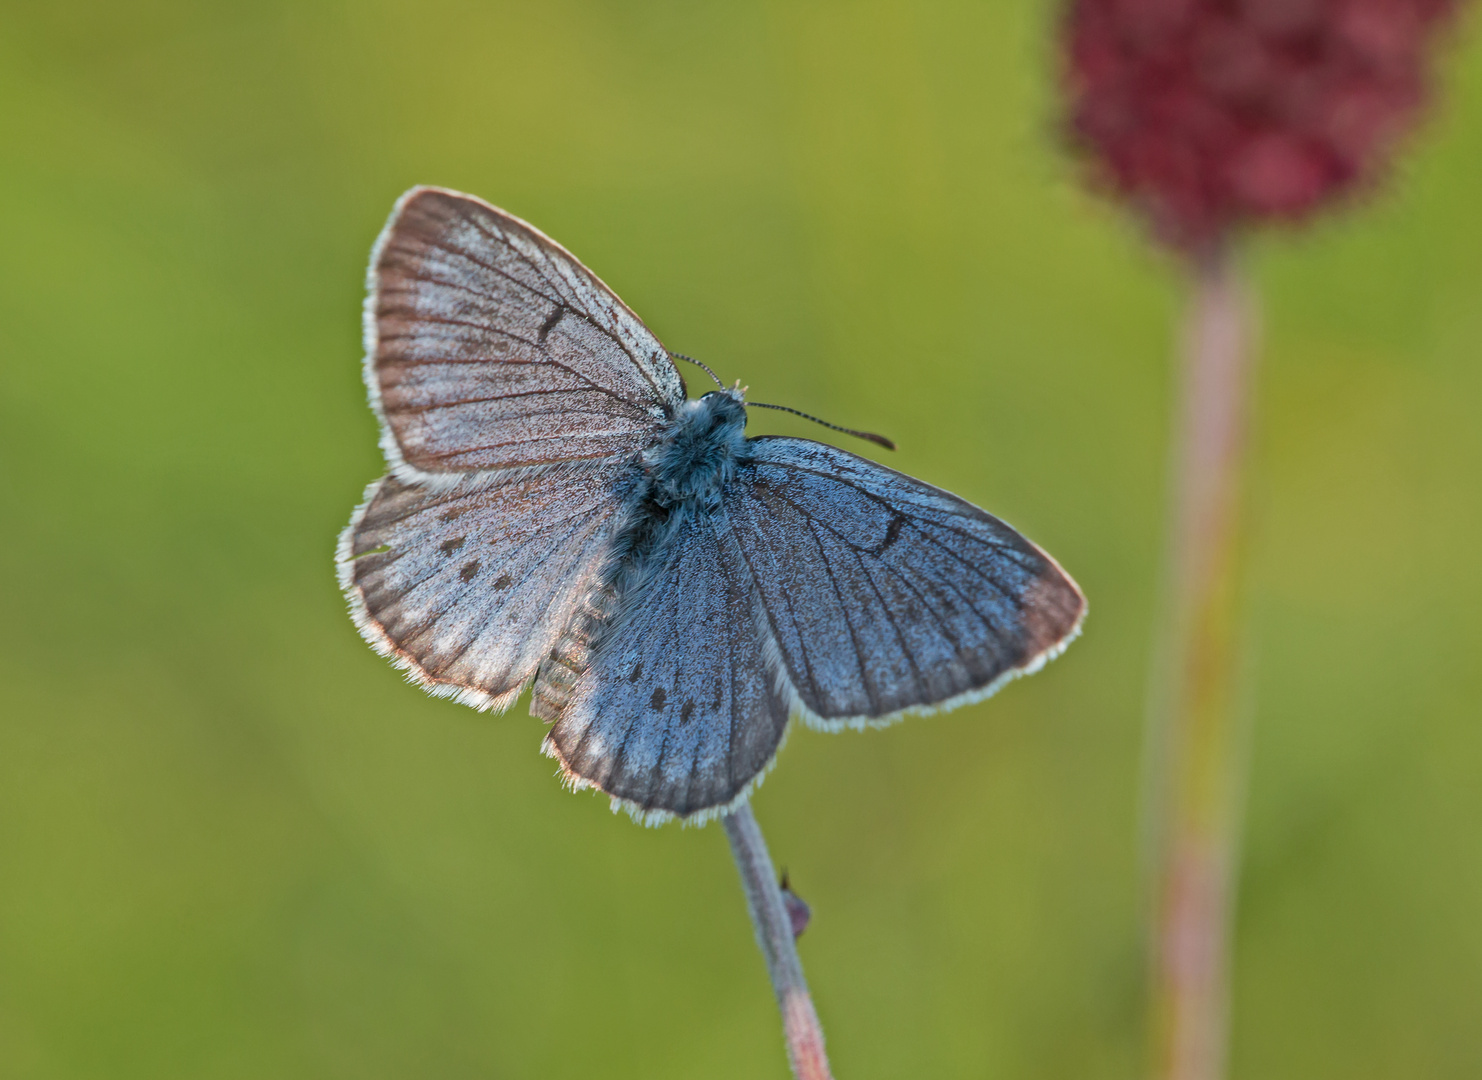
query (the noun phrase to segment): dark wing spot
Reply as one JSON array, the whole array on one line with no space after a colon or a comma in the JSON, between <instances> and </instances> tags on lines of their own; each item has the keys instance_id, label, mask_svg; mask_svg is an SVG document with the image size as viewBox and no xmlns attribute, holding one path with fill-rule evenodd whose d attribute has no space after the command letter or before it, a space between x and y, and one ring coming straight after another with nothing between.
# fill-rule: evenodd
<instances>
[{"instance_id":1,"label":"dark wing spot","mask_svg":"<svg viewBox=\"0 0 1482 1080\"><path fill-rule=\"evenodd\" d=\"M641 678L643 665L640 661L634 667L630 673L628 679L630 683L636 682Z\"/></svg>"},{"instance_id":2,"label":"dark wing spot","mask_svg":"<svg viewBox=\"0 0 1482 1080\"><path fill-rule=\"evenodd\" d=\"M468 583L477 573L480 565L478 560L472 560L464 565L460 572L460 577L463 582Z\"/></svg>"},{"instance_id":3,"label":"dark wing spot","mask_svg":"<svg viewBox=\"0 0 1482 1080\"><path fill-rule=\"evenodd\" d=\"M877 550L876 554L882 553L897 541L905 520L904 516L896 515L892 519L887 529L886 536Z\"/></svg>"},{"instance_id":4,"label":"dark wing spot","mask_svg":"<svg viewBox=\"0 0 1482 1080\"><path fill-rule=\"evenodd\" d=\"M503 574L493 583L492 588L496 590L501 590L508 587L512 583L512 579L508 573Z\"/></svg>"},{"instance_id":5,"label":"dark wing spot","mask_svg":"<svg viewBox=\"0 0 1482 1080\"><path fill-rule=\"evenodd\" d=\"M566 308L562 305L557 305L539 328L537 339L538 344L544 345L547 338L566 312Z\"/></svg>"},{"instance_id":6,"label":"dark wing spot","mask_svg":"<svg viewBox=\"0 0 1482 1080\"><path fill-rule=\"evenodd\" d=\"M666 693L662 687L656 687L650 700L650 707L656 711L661 711L665 705L666 697Z\"/></svg>"},{"instance_id":7,"label":"dark wing spot","mask_svg":"<svg viewBox=\"0 0 1482 1080\"><path fill-rule=\"evenodd\" d=\"M684 724L688 722L694 710L694 702L690 700L686 700L681 710L680 723Z\"/></svg>"},{"instance_id":8,"label":"dark wing spot","mask_svg":"<svg viewBox=\"0 0 1482 1080\"><path fill-rule=\"evenodd\" d=\"M460 549L465 544L465 537L459 536L445 541L438 546L444 555L451 555Z\"/></svg>"},{"instance_id":9,"label":"dark wing spot","mask_svg":"<svg viewBox=\"0 0 1482 1080\"><path fill-rule=\"evenodd\" d=\"M440 517L443 522L452 522L457 520L469 511L470 507L455 507L444 512Z\"/></svg>"},{"instance_id":10,"label":"dark wing spot","mask_svg":"<svg viewBox=\"0 0 1482 1080\"><path fill-rule=\"evenodd\" d=\"M714 692L712 705L712 709L719 710L723 696L723 684L721 679L717 677L714 681Z\"/></svg>"},{"instance_id":11,"label":"dark wing spot","mask_svg":"<svg viewBox=\"0 0 1482 1080\"><path fill-rule=\"evenodd\" d=\"M882 554L897 541L901 531L906 521L905 517L898 514L892 517L889 523L885 534L880 543L872 548L855 548L876 557Z\"/></svg>"}]
</instances>

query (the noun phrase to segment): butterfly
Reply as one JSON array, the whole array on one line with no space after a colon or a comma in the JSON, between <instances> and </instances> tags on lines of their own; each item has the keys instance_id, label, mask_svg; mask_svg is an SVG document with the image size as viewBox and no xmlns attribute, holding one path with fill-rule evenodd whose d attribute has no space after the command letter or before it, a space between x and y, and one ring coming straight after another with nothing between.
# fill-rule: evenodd
<instances>
[{"instance_id":1,"label":"butterfly","mask_svg":"<svg viewBox=\"0 0 1482 1080\"><path fill-rule=\"evenodd\" d=\"M370 485L339 541L336 568L355 623L368 642L430 692L482 709L504 710L532 683L531 712L551 724L542 744L572 788L596 787L643 821L703 820L740 804L774 759L792 716L824 730L869 726L979 699L1058 654L1078 631L1086 607L1082 592L1054 560L1006 524L947 492L827 444L789 437L745 437L746 403L740 385L691 399L670 353L619 298L564 248L528 224L482 200L446 189L418 186L400 197L372 251L364 313L365 379L389 473Z\"/></svg>"}]
</instances>

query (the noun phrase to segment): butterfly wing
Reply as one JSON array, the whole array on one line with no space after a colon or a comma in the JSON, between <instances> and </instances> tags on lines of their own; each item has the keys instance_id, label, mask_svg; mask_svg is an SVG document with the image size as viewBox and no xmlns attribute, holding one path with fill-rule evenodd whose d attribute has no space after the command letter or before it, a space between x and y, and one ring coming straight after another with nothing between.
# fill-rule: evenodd
<instances>
[{"instance_id":1,"label":"butterfly wing","mask_svg":"<svg viewBox=\"0 0 1482 1080\"><path fill-rule=\"evenodd\" d=\"M685 395L683 382L663 346L611 290L562 247L526 223L478 199L445 189L418 187L400 198L372 252L365 316L366 382L383 428L382 445L393 471L405 482L457 483L454 474L629 456L646 445Z\"/></svg>"},{"instance_id":2,"label":"butterfly wing","mask_svg":"<svg viewBox=\"0 0 1482 1080\"><path fill-rule=\"evenodd\" d=\"M555 722L546 739L546 752L557 758L574 787L598 786L647 821L703 815L737 801L774 757L786 728L789 711L772 678L753 584L723 518L702 514L687 517L662 547L648 580L628 588L609 621L596 613L576 624L541 671L535 687L532 713Z\"/></svg>"},{"instance_id":3,"label":"butterfly wing","mask_svg":"<svg viewBox=\"0 0 1482 1080\"><path fill-rule=\"evenodd\" d=\"M593 589L612 535L622 522L630 473L620 466L608 465L577 470L524 472L499 483L470 478L450 487L411 486L392 474L373 484L341 538L337 561L341 583L363 637L434 694L455 697L478 708L506 708L534 675L586 593Z\"/></svg>"},{"instance_id":4,"label":"butterfly wing","mask_svg":"<svg viewBox=\"0 0 1482 1080\"><path fill-rule=\"evenodd\" d=\"M752 456L728 490L724 509L758 592L770 636L801 710L810 721L825 728L885 721L909 710L951 706L988 695L1009 677L1031 671L1058 652L1077 631L1086 605L1078 588L1050 557L1004 523L951 494L831 446L800 439L766 437L750 440Z\"/></svg>"},{"instance_id":5,"label":"butterfly wing","mask_svg":"<svg viewBox=\"0 0 1482 1080\"><path fill-rule=\"evenodd\" d=\"M623 464L650 442L684 394L683 383L663 347L622 302L568 252L529 225L475 198L442 189L416 187L400 198L372 252L366 307L366 378L392 475L372 486L341 539L338 561L341 582L364 637L434 693L452 695L481 708L505 708L534 674L586 594L593 588L631 495L632 471Z\"/></svg>"},{"instance_id":6,"label":"butterfly wing","mask_svg":"<svg viewBox=\"0 0 1482 1080\"><path fill-rule=\"evenodd\" d=\"M1079 626L1085 603L1077 587L1047 555L1002 522L946 492L830 446L796 439L750 439L752 459L740 466L719 510L686 517L656 556L657 568L617 600L609 590L563 638L538 677L532 711L555 723L545 744L575 786L597 786L648 820L703 816L732 804L767 767L781 742L791 705L824 728L885 721L912 709L947 707L987 695L1008 677L1034 669L1064 646Z\"/></svg>"}]
</instances>

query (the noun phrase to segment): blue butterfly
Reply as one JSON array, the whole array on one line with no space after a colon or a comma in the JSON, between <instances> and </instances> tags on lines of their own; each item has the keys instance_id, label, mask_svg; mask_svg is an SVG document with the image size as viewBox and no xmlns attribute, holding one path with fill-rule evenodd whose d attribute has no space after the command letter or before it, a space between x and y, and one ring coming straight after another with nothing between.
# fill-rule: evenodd
<instances>
[{"instance_id":1,"label":"blue butterfly","mask_svg":"<svg viewBox=\"0 0 1482 1080\"><path fill-rule=\"evenodd\" d=\"M793 714L825 731L872 725L977 700L1057 655L1077 632L1086 606L1079 588L1050 557L1000 520L940 489L828 445L798 438L744 436L748 407L738 386L690 400L670 353L626 306L573 256L534 228L478 198L421 186L401 197L372 252L364 317L366 380L390 473L370 486L340 539L336 565L356 623L368 641L429 691L483 709L505 709L533 682L532 713L552 723L543 745L574 787L597 787L643 820L703 819L738 805L773 761Z\"/></svg>"}]
</instances>

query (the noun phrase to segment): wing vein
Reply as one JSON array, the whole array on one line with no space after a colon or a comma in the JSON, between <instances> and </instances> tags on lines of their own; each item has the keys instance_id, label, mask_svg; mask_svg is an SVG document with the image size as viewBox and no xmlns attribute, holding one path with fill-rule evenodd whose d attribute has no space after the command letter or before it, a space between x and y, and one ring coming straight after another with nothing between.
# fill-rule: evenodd
<instances>
[{"instance_id":1,"label":"wing vein","mask_svg":"<svg viewBox=\"0 0 1482 1080\"><path fill-rule=\"evenodd\" d=\"M423 414L438 410L468 405L516 400L523 398L579 393L584 392L601 394L628 405L634 404L609 390L594 387L590 388L560 388L522 391L491 396L471 397L448 401L442 401L421 405L399 407L396 412L404 414ZM572 410L545 410L540 412L522 413L519 418L542 415L568 415ZM582 410L579 414L586 415L591 410Z\"/></svg>"},{"instance_id":2,"label":"wing vein","mask_svg":"<svg viewBox=\"0 0 1482 1080\"><path fill-rule=\"evenodd\" d=\"M1026 565L1020 561L1026 554L1017 548L993 538L982 536L945 522L928 519L919 514L907 513L896 503L877 495L866 486L843 476L818 469L768 458L765 465L806 473L846 486L873 502L888 509L894 514L905 516L915 521L930 520L932 525L1014 556L1014 561L1028 569L1033 569L1032 564ZM975 520L971 515L955 512L947 506L936 503L942 516L970 520ZM809 517L814 516L805 509ZM974 510L969 504L963 504Z\"/></svg>"},{"instance_id":3,"label":"wing vein","mask_svg":"<svg viewBox=\"0 0 1482 1080\"><path fill-rule=\"evenodd\" d=\"M881 712L879 699L871 677L866 669L866 662L853 621L850 615L850 606L845 599L827 555L819 538L813 534L822 556L822 564L830 585L838 599L841 612L847 627L859 670L862 686L871 709L871 715L879 715ZM810 526L814 523L810 518Z\"/></svg>"},{"instance_id":4,"label":"wing vein","mask_svg":"<svg viewBox=\"0 0 1482 1080\"><path fill-rule=\"evenodd\" d=\"M861 571L880 604L882 610L893 631L910 668L921 698L925 699L929 693L925 682L911 649L895 617L894 613L882 594L861 553L856 550L855 557ZM882 560L874 559L878 564Z\"/></svg>"},{"instance_id":5,"label":"wing vein","mask_svg":"<svg viewBox=\"0 0 1482 1080\"><path fill-rule=\"evenodd\" d=\"M507 281L516 287L553 305L561 306L564 302L558 297L549 296L495 264L486 262L468 251L457 248L439 239L425 238L421 242L452 257L463 259Z\"/></svg>"},{"instance_id":6,"label":"wing vein","mask_svg":"<svg viewBox=\"0 0 1482 1080\"><path fill-rule=\"evenodd\" d=\"M558 301L551 302L559 303L598 332L609 338L629 359L653 391L663 400L665 396L662 389L650 374L645 363L636 356L621 337L597 322L592 313L581 307ZM473 220L460 210L460 216L474 225L475 229L509 247L551 290L559 295L563 290L544 273L543 268L536 266L533 260L520 251L505 237L493 237L481 223ZM605 291L620 308L626 306L599 281L582 281L583 288L599 294ZM586 269L571 256L575 271L579 274ZM569 291L577 294L574 298L580 300L579 290L571 288L571 282L563 281ZM641 326L635 315L632 319Z\"/></svg>"}]
</instances>

